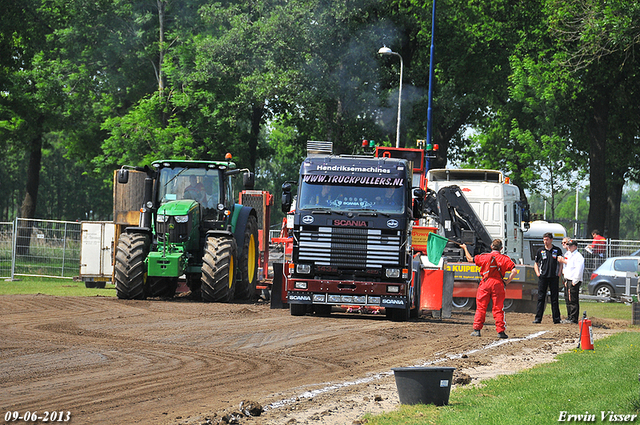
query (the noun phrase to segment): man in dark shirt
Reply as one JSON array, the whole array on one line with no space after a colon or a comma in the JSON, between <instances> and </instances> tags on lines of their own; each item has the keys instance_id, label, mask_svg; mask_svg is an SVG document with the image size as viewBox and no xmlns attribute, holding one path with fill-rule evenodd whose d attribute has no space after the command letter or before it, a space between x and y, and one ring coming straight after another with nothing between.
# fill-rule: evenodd
<instances>
[{"instance_id":1,"label":"man in dark shirt","mask_svg":"<svg viewBox=\"0 0 640 425\"><path fill-rule=\"evenodd\" d=\"M562 273L562 265L557 259L563 255L562 250L553 244L553 234L548 232L543 235L544 246L537 251L535 258L534 268L538 278L538 297L536 315L533 323L541 323L545 308L546 294L548 289L550 292L551 304L553 323L560 323L561 320L559 306L559 277Z\"/></svg>"}]
</instances>

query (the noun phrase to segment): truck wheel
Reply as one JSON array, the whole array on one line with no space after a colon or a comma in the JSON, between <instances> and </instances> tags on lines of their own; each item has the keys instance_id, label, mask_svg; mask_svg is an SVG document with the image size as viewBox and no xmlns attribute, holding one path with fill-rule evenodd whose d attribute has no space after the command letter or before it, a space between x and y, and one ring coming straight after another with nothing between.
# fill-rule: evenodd
<instances>
[{"instance_id":1,"label":"truck wheel","mask_svg":"<svg viewBox=\"0 0 640 425\"><path fill-rule=\"evenodd\" d=\"M503 311L507 312L511 312L515 311L517 304L516 300L512 299L505 299L504 302L503 307Z\"/></svg>"},{"instance_id":2,"label":"truck wheel","mask_svg":"<svg viewBox=\"0 0 640 425\"><path fill-rule=\"evenodd\" d=\"M454 310L464 311L473 309L473 308L475 304L475 300L472 298L464 298L454 297L452 300L452 306Z\"/></svg>"},{"instance_id":3,"label":"truck wheel","mask_svg":"<svg viewBox=\"0 0 640 425\"><path fill-rule=\"evenodd\" d=\"M150 242L149 237L145 234L137 234L123 233L119 238L116 250L114 269L115 284L118 299L145 299L146 266L144 261L148 255L150 247Z\"/></svg>"},{"instance_id":4,"label":"truck wheel","mask_svg":"<svg viewBox=\"0 0 640 425\"><path fill-rule=\"evenodd\" d=\"M235 274L236 244L234 239L222 237L209 237L207 240L203 259L201 285L201 296L203 301L210 302L229 302L233 300L235 293Z\"/></svg>"},{"instance_id":5,"label":"truck wheel","mask_svg":"<svg viewBox=\"0 0 640 425\"><path fill-rule=\"evenodd\" d=\"M242 258L239 259L239 279L236 292L239 299L251 299L255 297L256 293L256 286L258 278L258 259L259 255L258 238L258 228L257 219L253 216L249 216L244 234L244 243L242 253Z\"/></svg>"},{"instance_id":6,"label":"truck wheel","mask_svg":"<svg viewBox=\"0 0 640 425\"><path fill-rule=\"evenodd\" d=\"M148 297L159 297L172 298L175 294L177 287L178 283L177 278L171 278L151 277L147 279L148 289Z\"/></svg>"},{"instance_id":7,"label":"truck wheel","mask_svg":"<svg viewBox=\"0 0 640 425\"><path fill-rule=\"evenodd\" d=\"M290 312L291 316L303 316L306 314L307 310L307 305L303 304L295 304L289 303L290 308Z\"/></svg>"}]
</instances>

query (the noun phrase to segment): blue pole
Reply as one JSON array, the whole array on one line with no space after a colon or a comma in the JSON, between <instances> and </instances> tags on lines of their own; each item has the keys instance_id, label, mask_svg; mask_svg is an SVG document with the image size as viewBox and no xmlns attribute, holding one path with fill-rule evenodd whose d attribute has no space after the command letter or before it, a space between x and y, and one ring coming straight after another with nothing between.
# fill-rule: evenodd
<instances>
[{"instance_id":1,"label":"blue pole","mask_svg":"<svg viewBox=\"0 0 640 425\"><path fill-rule=\"evenodd\" d=\"M430 51L429 81L428 94L427 126L426 144L428 145L431 144L432 132L432 107L433 85L433 79L434 57L435 47L434 43L435 33L435 22L436 4L436 0L433 0L432 13L432 33ZM427 154L426 163L426 170L429 170L430 162Z\"/></svg>"}]
</instances>

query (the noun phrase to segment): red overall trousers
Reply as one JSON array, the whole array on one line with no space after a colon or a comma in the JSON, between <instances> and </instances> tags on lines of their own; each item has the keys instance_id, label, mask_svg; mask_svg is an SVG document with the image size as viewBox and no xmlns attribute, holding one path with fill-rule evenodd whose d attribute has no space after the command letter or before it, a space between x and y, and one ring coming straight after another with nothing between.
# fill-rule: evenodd
<instances>
[{"instance_id":1,"label":"red overall trousers","mask_svg":"<svg viewBox=\"0 0 640 425\"><path fill-rule=\"evenodd\" d=\"M475 257L475 264L481 267L480 271L482 278L479 284L476 296L476 311L473 326L473 330L481 330L484 324L489 301L493 301L492 313L495 321L496 329L498 333L505 331L505 318L503 309L505 297L505 291L503 279L503 273L493 252L490 254L482 254ZM503 254L496 253L498 256Z\"/></svg>"}]
</instances>

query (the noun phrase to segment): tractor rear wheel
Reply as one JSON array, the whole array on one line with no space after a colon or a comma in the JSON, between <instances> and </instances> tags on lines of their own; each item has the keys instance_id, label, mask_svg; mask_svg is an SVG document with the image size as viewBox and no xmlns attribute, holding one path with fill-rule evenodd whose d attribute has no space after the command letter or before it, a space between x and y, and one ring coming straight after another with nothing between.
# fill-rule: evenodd
<instances>
[{"instance_id":1,"label":"tractor rear wheel","mask_svg":"<svg viewBox=\"0 0 640 425\"><path fill-rule=\"evenodd\" d=\"M242 252L242 256L239 260L239 279L236 292L239 299L251 299L255 297L256 293L256 286L258 278L258 259L259 255L258 236L258 226L257 219L253 216L249 216L244 233L244 239Z\"/></svg>"},{"instance_id":2,"label":"tractor rear wheel","mask_svg":"<svg viewBox=\"0 0 640 425\"><path fill-rule=\"evenodd\" d=\"M220 237L209 237L206 242L202 268L201 295L203 301L212 302L229 302L234 299L235 291L235 278L236 244L234 238Z\"/></svg>"},{"instance_id":3,"label":"tractor rear wheel","mask_svg":"<svg viewBox=\"0 0 640 425\"><path fill-rule=\"evenodd\" d=\"M145 259L147 258L150 247L150 240L148 235L139 233L124 233L120 235L116 249L114 270L114 274L117 297L121 299L144 299L146 295L145 291L146 271Z\"/></svg>"}]
</instances>

